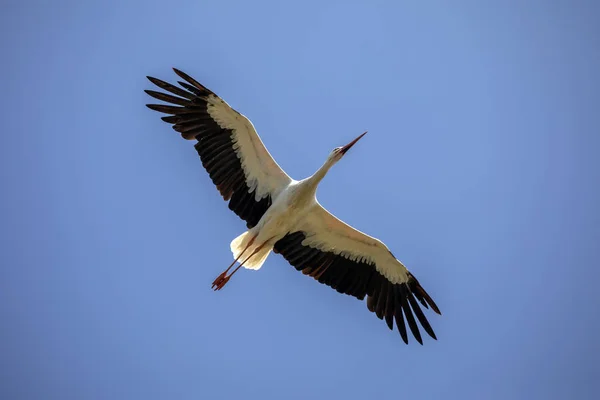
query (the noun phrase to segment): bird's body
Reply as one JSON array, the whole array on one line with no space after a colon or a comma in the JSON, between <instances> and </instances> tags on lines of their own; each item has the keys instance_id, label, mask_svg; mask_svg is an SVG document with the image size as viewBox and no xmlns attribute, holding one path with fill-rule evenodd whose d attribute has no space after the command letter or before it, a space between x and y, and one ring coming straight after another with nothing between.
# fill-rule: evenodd
<instances>
[{"instance_id":1,"label":"bird's body","mask_svg":"<svg viewBox=\"0 0 600 400\"><path fill-rule=\"evenodd\" d=\"M308 193L310 189L306 182L301 182L291 181L273 200L272 204L261 218L256 226L252 227L237 238L233 240L230 246L235 260L240 255L251 238L256 238L246 251L252 254L262 243L263 247L255 257L249 259L243 266L249 269L259 269L277 241L285 236L286 233L292 231L297 225L302 217L308 213L313 203Z\"/></svg>"},{"instance_id":2,"label":"bird's body","mask_svg":"<svg viewBox=\"0 0 600 400\"><path fill-rule=\"evenodd\" d=\"M275 197L271 205L256 225L232 241L231 248L234 258L238 257L247 243L242 238L246 239L256 237L253 244L246 249L250 253L264 243L260 253L267 253L263 258L259 257L251 258L243 266L249 269L259 269L276 242L283 238L287 233L295 231L302 220L312 213L314 209L320 206L316 199L316 190L322 175L317 173L305 179L298 181L292 179ZM331 165L325 164L322 168L327 168Z\"/></svg>"},{"instance_id":3,"label":"bird's body","mask_svg":"<svg viewBox=\"0 0 600 400\"><path fill-rule=\"evenodd\" d=\"M250 121L233 109L214 93L181 71L174 71L187 82L178 81L182 89L155 78L149 78L154 84L175 95L147 90L148 95L175 105L147 105L152 109L169 115L162 118L186 139L197 140L195 147L213 182L225 200L229 201L229 208L246 221L248 230L233 240L230 246L235 261L213 283L214 290L220 290L240 267L258 270L272 251L279 253L298 270L337 290L362 300L367 296L367 306L392 329L394 320L403 340L408 343L406 322L417 341L422 342L415 316L427 333L435 339L435 335L418 303L440 314L438 307L416 279L382 242L351 227L330 214L316 199L316 189L327 173L366 132L345 146L334 149L325 162L311 177L298 181L290 178L278 165L264 146ZM228 272L237 261L240 265L228 276Z\"/></svg>"}]
</instances>

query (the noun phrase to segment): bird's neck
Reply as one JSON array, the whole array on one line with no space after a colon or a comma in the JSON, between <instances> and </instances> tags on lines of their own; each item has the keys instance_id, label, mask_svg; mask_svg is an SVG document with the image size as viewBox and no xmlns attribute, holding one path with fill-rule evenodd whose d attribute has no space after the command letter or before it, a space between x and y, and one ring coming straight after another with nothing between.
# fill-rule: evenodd
<instances>
[{"instance_id":1,"label":"bird's neck","mask_svg":"<svg viewBox=\"0 0 600 400\"><path fill-rule=\"evenodd\" d=\"M312 190L312 191L316 192L317 186L325 176L329 170L333 165L335 163L332 159L328 159L312 176L307 179L307 184Z\"/></svg>"}]
</instances>

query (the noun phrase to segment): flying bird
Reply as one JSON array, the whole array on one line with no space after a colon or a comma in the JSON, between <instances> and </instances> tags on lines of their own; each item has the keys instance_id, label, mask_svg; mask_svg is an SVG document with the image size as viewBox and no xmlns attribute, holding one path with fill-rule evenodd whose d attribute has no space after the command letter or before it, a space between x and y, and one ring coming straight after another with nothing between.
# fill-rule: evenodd
<instances>
[{"instance_id":1,"label":"flying bird","mask_svg":"<svg viewBox=\"0 0 600 400\"><path fill-rule=\"evenodd\" d=\"M416 319L433 340L437 338L420 305L441 315L438 307L419 282L382 242L344 223L324 208L316 199L317 187L329 171L366 133L362 134L344 146L334 148L323 164L312 176L298 181L293 179L277 164L264 145L250 120L232 108L213 92L182 71L173 69L182 80L178 87L153 77L147 78L165 92L146 90L147 95L170 104L147 104L150 109L166 114L161 119L170 124L185 139L195 141L195 148L207 172L231 210L246 222L248 230L234 239L230 245L234 260L231 265L216 278L212 286L214 290L220 290L241 267L254 270L259 270L271 252L280 254L299 271L340 292L363 300L367 296L367 307L392 330L394 321L403 341L408 344L407 324L417 342L423 343ZM228 273L237 262L237 268Z\"/></svg>"}]
</instances>

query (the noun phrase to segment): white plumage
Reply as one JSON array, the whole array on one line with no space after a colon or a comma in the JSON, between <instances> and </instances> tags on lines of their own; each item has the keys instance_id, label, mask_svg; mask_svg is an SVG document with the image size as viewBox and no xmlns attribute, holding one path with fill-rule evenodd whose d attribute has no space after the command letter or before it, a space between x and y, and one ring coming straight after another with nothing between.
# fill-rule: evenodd
<instances>
[{"instance_id":1,"label":"white plumage","mask_svg":"<svg viewBox=\"0 0 600 400\"><path fill-rule=\"evenodd\" d=\"M367 295L367 306L392 329L394 320L403 340L408 343L405 321L417 341L423 343L415 316L423 328L432 338L436 337L419 304L440 314L438 307L416 279L382 242L349 226L324 209L315 198L318 185L327 173L366 132L345 146L334 149L325 162L311 177L298 181L289 177L276 162L265 147L251 122L211 91L183 72L174 70L185 82L179 80L180 88L155 78L147 77L156 85L172 94L146 90L149 95L174 105L147 105L151 109L168 114L163 120L171 124L185 139L197 141L195 147L205 168L224 199L229 201L229 208L246 221L248 230L233 240L230 246L235 260L213 283L214 290L220 290L240 267L258 270L272 251L279 253L298 270L343 293L362 299ZM240 265L229 275L229 270L237 261Z\"/></svg>"},{"instance_id":2,"label":"white plumage","mask_svg":"<svg viewBox=\"0 0 600 400\"><path fill-rule=\"evenodd\" d=\"M208 95L208 113L221 128L232 129L233 148L241 162L250 192L254 192L257 201L269 195L276 197L292 180L276 162L265 147L250 120L230 107L227 103L215 95Z\"/></svg>"},{"instance_id":3,"label":"white plumage","mask_svg":"<svg viewBox=\"0 0 600 400\"><path fill-rule=\"evenodd\" d=\"M297 229L307 234L303 244L320 250L332 252L354 261L359 261L371 264L386 278L395 284L408 282L408 271L402 263L394 257L384 243L348 225L330 213L317 202L316 206L303 218Z\"/></svg>"}]
</instances>

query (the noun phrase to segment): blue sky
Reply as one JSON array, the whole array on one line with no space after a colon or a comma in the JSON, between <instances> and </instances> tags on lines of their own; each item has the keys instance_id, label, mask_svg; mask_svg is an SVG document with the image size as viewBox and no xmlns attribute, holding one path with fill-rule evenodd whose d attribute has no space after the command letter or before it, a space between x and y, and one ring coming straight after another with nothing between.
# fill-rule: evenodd
<instances>
[{"instance_id":1,"label":"blue sky","mask_svg":"<svg viewBox=\"0 0 600 400\"><path fill-rule=\"evenodd\" d=\"M414 1L384 2L170 2L2 2L0 17L2 95L0 105L2 210L0 266L0 397L8 399L76 399L361 398L532 399L597 398L600 312L597 292L600 227L599 209L600 83L599 5L591 1ZM330 151L368 129L370 133L325 177L318 194L320 202L346 222L383 240L411 270L440 306L443 316L427 313L439 339L407 346L362 304L298 273L280 257L272 254L259 272L241 271L221 293L210 290L211 281L232 261L228 243L244 230L244 224L226 207L203 170L194 150L146 107L147 74L173 81L172 67L178 67L205 84L252 120L270 151L288 173L298 179L314 173Z\"/></svg>"}]
</instances>

